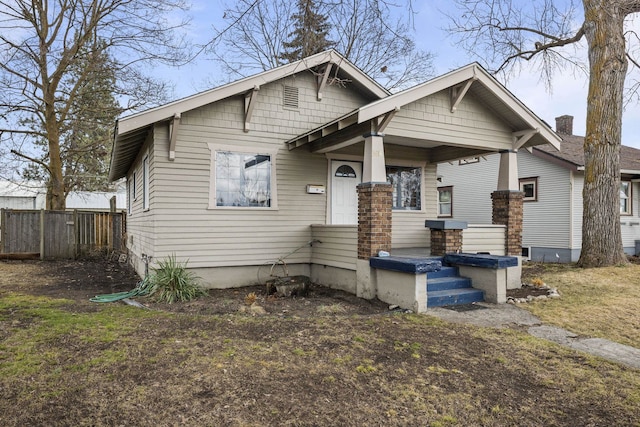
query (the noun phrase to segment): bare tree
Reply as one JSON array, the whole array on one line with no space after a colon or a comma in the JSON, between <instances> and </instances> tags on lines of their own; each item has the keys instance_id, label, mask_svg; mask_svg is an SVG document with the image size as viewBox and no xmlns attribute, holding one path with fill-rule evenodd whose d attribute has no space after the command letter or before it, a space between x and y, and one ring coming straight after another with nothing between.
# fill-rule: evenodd
<instances>
[{"instance_id":1,"label":"bare tree","mask_svg":"<svg viewBox=\"0 0 640 427\"><path fill-rule=\"evenodd\" d=\"M153 63L177 64L185 61L187 53L182 39L177 32L186 22L169 22L168 12L186 7L181 0L1 0L0 5L0 82L3 88L0 94L0 142L4 151L9 145L13 152L24 159L38 163L48 173L48 209L65 209L65 185L63 167L65 129L71 129L69 121L77 118L77 101L93 79L101 75L92 71L90 58L99 50L107 50L113 59L110 63L116 80L115 93L126 109L136 109L155 103L162 98L166 88L143 74L144 67ZM28 146L38 139L46 141L46 155L35 159Z\"/></svg>"},{"instance_id":2,"label":"bare tree","mask_svg":"<svg viewBox=\"0 0 640 427\"><path fill-rule=\"evenodd\" d=\"M486 62L493 71L509 71L524 61L537 65L544 75L550 76L557 67L579 64L570 49L582 49L586 40L589 82L586 133L584 145L585 161L583 203L582 249L579 264L584 267L610 266L628 262L623 250L620 223L620 160L621 130L624 90L629 61L637 67L639 62L630 55L631 50L625 38L625 20L632 14L640 12L640 0L583 0L581 7L570 1L541 0L516 4L511 0L456 0L461 14L451 18L451 31L460 36L460 43L468 52L486 56ZM628 40L639 41L633 33Z\"/></svg>"},{"instance_id":3,"label":"bare tree","mask_svg":"<svg viewBox=\"0 0 640 427\"><path fill-rule=\"evenodd\" d=\"M410 35L412 13L410 0L406 0L403 9L383 0L317 1L318 11L327 17L330 25L328 39L334 42L335 49L372 77L391 90L403 88L420 82L433 74L432 54L417 49ZM225 10L225 26L217 31L208 49L216 58L224 63L229 77L243 77L252 73L269 69L282 64L282 58L285 50L283 45L295 27L292 16L295 12L295 3L285 0L240 0ZM392 18L393 7L400 11L404 18Z\"/></svg>"}]
</instances>

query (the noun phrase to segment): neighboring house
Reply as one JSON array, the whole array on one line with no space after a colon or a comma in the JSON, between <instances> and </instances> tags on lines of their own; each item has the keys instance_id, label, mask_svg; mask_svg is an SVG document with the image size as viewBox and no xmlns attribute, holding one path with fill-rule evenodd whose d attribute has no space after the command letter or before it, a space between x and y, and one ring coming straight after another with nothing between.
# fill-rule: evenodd
<instances>
[{"instance_id":1,"label":"neighboring house","mask_svg":"<svg viewBox=\"0 0 640 427\"><path fill-rule=\"evenodd\" d=\"M46 201L46 191L40 182L26 182L16 183L5 180L0 180L0 209L39 209L44 208Z\"/></svg>"},{"instance_id":2,"label":"neighboring house","mask_svg":"<svg viewBox=\"0 0 640 427\"><path fill-rule=\"evenodd\" d=\"M534 261L551 262L576 262L579 258L582 240L582 194L584 179L584 137L573 135L573 117L567 115L556 118L557 133L562 137L561 151L549 146L536 146L530 151L521 149L517 155L519 186L524 195L523 255ZM440 204L439 216L474 223L491 222L492 210L488 198L495 187L500 159L498 155L471 157L460 161L446 162L438 165ZM640 239L640 207L639 202L640 150L622 145L621 152L620 220L624 250L629 254L637 254L637 243Z\"/></svg>"},{"instance_id":3,"label":"neighboring house","mask_svg":"<svg viewBox=\"0 0 640 427\"><path fill-rule=\"evenodd\" d=\"M438 217L436 167L439 162L543 144L560 145L559 137L478 64L470 65L392 95L335 51L328 51L143 112L117 120L109 179L127 178L128 194L127 244L133 265L141 275L148 256L156 261L173 254L196 272L209 287L231 287L255 283L261 268L284 256L289 273L310 275L314 281L373 298L377 294L369 259L380 251L430 247L430 232L424 221ZM514 157L505 155L503 173L507 177Z\"/></svg>"},{"instance_id":4,"label":"neighboring house","mask_svg":"<svg viewBox=\"0 0 640 427\"><path fill-rule=\"evenodd\" d=\"M24 182L16 183L4 180L0 180L0 208L9 209L45 209L46 205L46 185L40 182ZM115 196L116 198L116 210L125 210L127 205L126 198L126 185L123 181L116 184L116 191L112 192L100 192L80 191L70 192L66 199L66 209L95 210L110 210L110 199Z\"/></svg>"}]
</instances>

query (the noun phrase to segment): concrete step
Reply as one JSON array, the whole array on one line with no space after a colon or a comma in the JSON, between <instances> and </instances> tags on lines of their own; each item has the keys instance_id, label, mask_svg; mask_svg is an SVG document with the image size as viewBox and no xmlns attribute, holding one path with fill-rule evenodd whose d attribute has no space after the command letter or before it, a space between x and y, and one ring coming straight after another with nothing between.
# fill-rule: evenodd
<instances>
[{"instance_id":1,"label":"concrete step","mask_svg":"<svg viewBox=\"0 0 640 427\"><path fill-rule=\"evenodd\" d=\"M432 307L454 305L469 304L475 302L479 302L484 300L484 296L481 290L470 288L463 288L461 289L453 289L438 291L431 291L427 293L427 307Z\"/></svg>"},{"instance_id":2,"label":"concrete step","mask_svg":"<svg viewBox=\"0 0 640 427\"><path fill-rule=\"evenodd\" d=\"M460 277L455 277L447 276L449 277L427 278L427 292L437 291L441 291L451 289L470 288L472 287L470 278Z\"/></svg>"},{"instance_id":3,"label":"concrete step","mask_svg":"<svg viewBox=\"0 0 640 427\"><path fill-rule=\"evenodd\" d=\"M437 271L427 272L427 280L445 277L455 277L459 275L459 271L458 267L443 266Z\"/></svg>"}]
</instances>

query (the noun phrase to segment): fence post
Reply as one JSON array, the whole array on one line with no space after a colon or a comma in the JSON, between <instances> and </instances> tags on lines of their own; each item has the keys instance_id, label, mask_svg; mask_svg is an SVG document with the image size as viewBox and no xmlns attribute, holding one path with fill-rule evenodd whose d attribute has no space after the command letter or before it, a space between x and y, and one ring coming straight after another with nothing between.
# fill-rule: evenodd
<instances>
[{"instance_id":1,"label":"fence post","mask_svg":"<svg viewBox=\"0 0 640 427\"><path fill-rule=\"evenodd\" d=\"M45 253L45 210L41 208L40 215L40 259L44 261Z\"/></svg>"},{"instance_id":2,"label":"fence post","mask_svg":"<svg viewBox=\"0 0 640 427\"><path fill-rule=\"evenodd\" d=\"M74 253L74 259L78 259L78 258L80 254L80 229L78 218L78 213L77 209L74 209L73 213L74 231L75 244Z\"/></svg>"},{"instance_id":3,"label":"fence post","mask_svg":"<svg viewBox=\"0 0 640 427\"><path fill-rule=\"evenodd\" d=\"M0 253L1 253L5 252L4 247L5 249L6 241L6 232L5 234L6 226L5 210L4 208L0 208Z\"/></svg>"}]
</instances>

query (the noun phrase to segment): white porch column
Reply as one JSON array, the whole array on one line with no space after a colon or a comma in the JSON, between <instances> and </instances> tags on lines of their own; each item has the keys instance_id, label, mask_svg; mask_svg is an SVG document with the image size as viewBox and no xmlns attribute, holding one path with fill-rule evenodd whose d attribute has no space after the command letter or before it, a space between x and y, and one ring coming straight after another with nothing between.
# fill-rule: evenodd
<instances>
[{"instance_id":1,"label":"white porch column","mask_svg":"<svg viewBox=\"0 0 640 427\"><path fill-rule=\"evenodd\" d=\"M372 182L383 183L387 181L386 176L386 169L383 140L384 134L380 133L370 133L365 135L364 136L365 140L363 166L363 177L362 182L365 183Z\"/></svg>"},{"instance_id":2,"label":"white porch column","mask_svg":"<svg viewBox=\"0 0 640 427\"><path fill-rule=\"evenodd\" d=\"M507 150L500 152L500 162L497 191L503 191L507 190L514 191L519 191L517 156L517 150Z\"/></svg>"}]
</instances>

